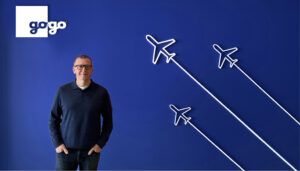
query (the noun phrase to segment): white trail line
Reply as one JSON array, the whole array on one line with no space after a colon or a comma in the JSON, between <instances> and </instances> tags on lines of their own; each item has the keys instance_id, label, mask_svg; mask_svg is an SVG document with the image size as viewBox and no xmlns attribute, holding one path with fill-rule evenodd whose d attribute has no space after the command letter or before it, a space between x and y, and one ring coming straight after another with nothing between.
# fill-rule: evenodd
<instances>
[{"instance_id":1,"label":"white trail line","mask_svg":"<svg viewBox=\"0 0 300 171\"><path fill-rule=\"evenodd\" d=\"M262 138L251 128L243 121L232 111L224 104L203 85L196 79L186 70L173 58L171 58L171 61L175 64L183 71L206 92L216 101L224 108L239 122L248 130L258 139L266 146L277 156L284 162L292 169L295 171L297 171L297 169L291 164L282 156L272 147Z\"/></svg>"},{"instance_id":2,"label":"white trail line","mask_svg":"<svg viewBox=\"0 0 300 171\"><path fill-rule=\"evenodd\" d=\"M191 110L191 107L184 108L180 109L178 109L172 104L170 104L169 107L175 114L174 125L177 126L178 126L180 119L184 120L184 124L186 125L189 124L200 134L216 148L235 165L241 170L244 171L246 170L242 168L242 167L225 152L217 145L207 136L189 120L191 120L191 117L184 116L186 115L184 114Z\"/></svg>"},{"instance_id":3,"label":"white trail line","mask_svg":"<svg viewBox=\"0 0 300 171\"><path fill-rule=\"evenodd\" d=\"M196 79L185 69L174 59L175 53L170 53L165 49L176 42L176 40L175 39L171 39L159 42L152 36L148 34L147 36L146 34L146 40L154 47L153 54L152 62L153 64L157 64L159 57L162 55L166 57L166 62L168 63L171 61L175 64L183 71L195 82L205 91L216 101L224 108L239 122L258 139L266 146L277 156L292 169L296 171L298 170L292 165L273 148L251 128L243 121L232 111L224 104L214 95L203 85ZM231 60L230 55L236 51L237 51L237 48L233 48L226 50L221 49L217 44L212 45L216 51L220 54L219 67L220 69L224 63L225 59L231 62L231 66L238 61L236 59L232 59ZM225 50L225 52L229 51L228 56L223 59L223 61L221 60L222 54Z\"/></svg>"},{"instance_id":4,"label":"white trail line","mask_svg":"<svg viewBox=\"0 0 300 171\"><path fill-rule=\"evenodd\" d=\"M217 44L213 44L213 48L215 51L219 53L219 59L218 68L221 69L222 69L223 66L226 59L229 63L231 68L234 66L248 79L260 90L274 103L283 111L294 121L295 121L298 126L300 126L300 122L290 113L281 105L269 94L257 83L244 71L236 64L238 61L238 59L232 59L230 55L231 55L239 49L236 47L235 47L228 49L223 49Z\"/></svg>"}]
</instances>

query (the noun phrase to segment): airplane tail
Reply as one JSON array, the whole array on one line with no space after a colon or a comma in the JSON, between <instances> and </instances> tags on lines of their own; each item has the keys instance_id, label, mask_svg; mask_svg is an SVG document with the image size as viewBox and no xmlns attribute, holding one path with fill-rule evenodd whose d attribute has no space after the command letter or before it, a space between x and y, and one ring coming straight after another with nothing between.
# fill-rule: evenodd
<instances>
[{"instance_id":1,"label":"airplane tail","mask_svg":"<svg viewBox=\"0 0 300 171\"><path fill-rule=\"evenodd\" d=\"M230 68L231 68L236 64L234 63L238 62L238 59L231 59Z\"/></svg>"},{"instance_id":2,"label":"airplane tail","mask_svg":"<svg viewBox=\"0 0 300 171\"><path fill-rule=\"evenodd\" d=\"M166 63L169 63L171 59L175 56L176 56L176 53L170 53L172 54L167 54L168 56L166 60Z\"/></svg>"}]
</instances>

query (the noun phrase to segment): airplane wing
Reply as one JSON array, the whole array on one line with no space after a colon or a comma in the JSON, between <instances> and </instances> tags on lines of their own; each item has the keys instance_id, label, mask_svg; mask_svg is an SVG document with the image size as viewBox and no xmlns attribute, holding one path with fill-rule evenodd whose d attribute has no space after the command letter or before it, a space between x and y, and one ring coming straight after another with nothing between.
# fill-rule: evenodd
<instances>
[{"instance_id":1,"label":"airplane wing","mask_svg":"<svg viewBox=\"0 0 300 171\"><path fill-rule=\"evenodd\" d=\"M174 124L176 126L177 126L180 120L180 115L177 113L175 113Z\"/></svg>"},{"instance_id":2,"label":"airplane wing","mask_svg":"<svg viewBox=\"0 0 300 171\"><path fill-rule=\"evenodd\" d=\"M220 69L223 67L226 57L225 55L224 57L224 55L220 53L219 59L218 66Z\"/></svg>"},{"instance_id":3,"label":"airplane wing","mask_svg":"<svg viewBox=\"0 0 300 171\"><path fill-rule=\"evenodd\" d=\"M161 53L161 52L162 51L158 50L157 49L155 46L153 52L153 56L152 60L153 64L156 64L158 60Z\"/></svg>"}]
</instances>

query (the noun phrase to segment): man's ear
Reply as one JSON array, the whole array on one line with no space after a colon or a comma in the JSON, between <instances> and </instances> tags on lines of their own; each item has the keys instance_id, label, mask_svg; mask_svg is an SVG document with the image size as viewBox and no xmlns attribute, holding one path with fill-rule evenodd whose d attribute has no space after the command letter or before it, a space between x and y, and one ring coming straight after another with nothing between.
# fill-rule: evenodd
<instances>
[{"instance_id":1,"label":"man's ear","mask_svg":"<svg viewBox=\"0 0 300 171\"><path fill-rule=\"evenodd\" d=\"M76 74L75 72L75 68L73 67L72 66L73 73Z\"/></svg>"}]
</instances>

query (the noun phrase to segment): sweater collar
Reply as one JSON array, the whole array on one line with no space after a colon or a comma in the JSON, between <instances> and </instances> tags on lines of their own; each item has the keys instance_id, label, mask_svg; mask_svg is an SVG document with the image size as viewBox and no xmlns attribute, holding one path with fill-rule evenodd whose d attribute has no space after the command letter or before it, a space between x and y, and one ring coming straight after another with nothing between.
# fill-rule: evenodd
<instances>
[{"instance_id":1,"label":"sweater collar","mask_svg":"<svg viewBox=\"0 0 300 171\"><path fill-rule=\"evenodd\" d=\"M72 85L72 89L79 89L82 90L77 86L76 82L76 79L72 82L71 87ZM93 80L91 78L91 83L90 84L85 90L93 86L94 84Z\"/></svg>"}]
</instances>

